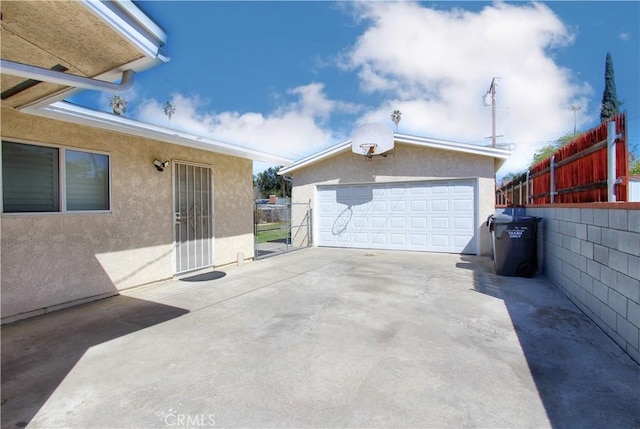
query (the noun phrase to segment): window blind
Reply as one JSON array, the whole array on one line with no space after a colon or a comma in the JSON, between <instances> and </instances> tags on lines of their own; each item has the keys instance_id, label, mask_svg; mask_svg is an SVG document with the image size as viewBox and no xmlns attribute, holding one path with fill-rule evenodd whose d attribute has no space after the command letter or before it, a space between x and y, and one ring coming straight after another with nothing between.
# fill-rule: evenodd
<instances>
[{"instance_id":1,"label":"window blind","mask_svg":"<svg viewBox=\"0 0 640 429\"><path fill-rule=\"evenodd\" d=\"M5 213L26 212L55 212L60 210L59 197L59 149L12 142L2 142L2 168L3 190L3 209Z\"/></svg>"},{"instance_id":2,"label":"window blind","mask_svg":"<svg viewBox=\"0 0 640 429\"><path fill-rule=\"evenodd\" d=\"M71 150L65 150L66 195L67 211L94 210L109 210L109 159L107 155L98 154Z\"/></svg>"}]
</instances>

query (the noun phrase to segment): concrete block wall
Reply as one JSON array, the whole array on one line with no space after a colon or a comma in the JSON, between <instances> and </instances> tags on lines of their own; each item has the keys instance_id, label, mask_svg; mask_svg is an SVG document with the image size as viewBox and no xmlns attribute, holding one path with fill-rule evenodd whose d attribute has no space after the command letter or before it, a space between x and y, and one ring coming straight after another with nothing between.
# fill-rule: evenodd
<instances>
[{"instance_id":1,"label":"concrete block wall","mask_svg":"<svg viewBox=\"0 0 640 429\"><path fill-rule=\"evenodd\" d=\"M607 204L610 208L592 208L587 205L577 205L573 207L527 207L526 215L543 217L538 236L538 261L541 272L636 361L640 364L640 210L628 204Z\"/></svg>"}]
</instances>

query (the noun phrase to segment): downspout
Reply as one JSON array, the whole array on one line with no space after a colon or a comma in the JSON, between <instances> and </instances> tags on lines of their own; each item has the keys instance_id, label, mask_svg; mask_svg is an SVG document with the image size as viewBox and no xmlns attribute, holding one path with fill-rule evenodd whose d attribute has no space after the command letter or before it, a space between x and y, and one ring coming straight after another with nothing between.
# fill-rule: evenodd
<instances>
[{"instance_id":1,"label":"downspout","mask_svg":"<svg viewBox=\"0 0 640 429\"><path fill-rule=\"evenodd\" d=\"M115 93L127 91L133 86L134 80L135 72L131 70L123 71L121 83L113 83L43 68L2 59L0 63L0 68L3 74L7 74L71 87Z\"/></svg>"}]
</instances>

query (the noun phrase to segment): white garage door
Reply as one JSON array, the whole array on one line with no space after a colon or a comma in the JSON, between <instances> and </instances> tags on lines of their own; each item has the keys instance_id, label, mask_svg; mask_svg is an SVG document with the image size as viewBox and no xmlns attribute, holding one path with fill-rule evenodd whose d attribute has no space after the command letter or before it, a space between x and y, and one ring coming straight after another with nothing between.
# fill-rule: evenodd
<instances>
[{"instance_id":1,"label":"white garage door","mask_svg":"<svg viewBox=\"0 0 640 429\"><path fill-rule=\"evenodd\" d=\"M473 180L456 181L440 181L344 186L319 186L317 194L318 220L318 246L425 251L476 254L475 189Z\"/></svg>"}]
</instances>

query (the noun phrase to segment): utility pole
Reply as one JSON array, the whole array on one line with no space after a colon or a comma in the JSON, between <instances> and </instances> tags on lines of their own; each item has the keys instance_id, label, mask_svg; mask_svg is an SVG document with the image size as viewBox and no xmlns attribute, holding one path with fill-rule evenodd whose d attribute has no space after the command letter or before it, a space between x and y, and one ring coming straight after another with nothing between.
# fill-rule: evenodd
<instances>
[{"instance_id":1,"label":"utility pole","mask_svg":"<svg viewBox=\"0 0 640 429\"><path fill-rule=\"evenodd\" d=\"M494 77L488 90L485 96L485 105L489 105L486 101L486 97L490 95L491 97L492 119L492 133L491 137L492 141L492 147L495 148L497 147L496 140L496 90L497 81L498 78Z\"/></svg>"},{"instance_id":2,"label":"utility pole","mask_svg":"<svg viewBox=\"0 0 640 429\"><path fill-rule=\"evenodd\" d=\"M576 112L580 110L582 106L580 105L572 105L568 108L573 111L574 121L574 126L573 133L575 136L576 132Z\"/></svg>"}]
</instances>

